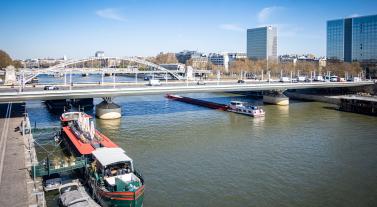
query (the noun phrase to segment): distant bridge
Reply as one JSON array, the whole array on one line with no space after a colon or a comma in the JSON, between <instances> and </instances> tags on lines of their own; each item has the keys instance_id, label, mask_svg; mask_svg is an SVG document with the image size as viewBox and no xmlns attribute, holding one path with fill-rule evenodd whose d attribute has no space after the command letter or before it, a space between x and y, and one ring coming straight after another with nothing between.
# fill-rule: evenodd
<instances>
[{"instance_id":1,"label":"distant bridge","mask_svg":"<svg viewBox=\"0 0 377 207\"><path fill-rule=\"evenodd\" d=\"M89 58L80 59L76 60L69 60L59 64L43 69L23 69L19 74L22 84L29 82L35 77L41 74L55 74L55 73L68 75L66 74L100 73L137 73L163 73L171 75L171 77L181 81L182 77L179 73L183 73L186 71L179 71L169 70L161 66L143 59L135 57L91 57ZM140 70L136 68L124 68L124 64L116 64L121 61L125 61L139 64L147 66L149 68L146 70ZM99 62L101 63L98 67L94 66ZM102 65L103 61L106 65Z\"/></svg>"},{"instance_id":2,"label":"distant bridge","mask_svg":"<svg viewBox=\"0 0 377 207\"><path fill-rule=\"evenodd\" d=\"M51 91L47 90L33 89L33 91L19 92L8 92L4 89L0 94L0 102L9 102L33 100L53 100L60 99L97 98L112 97L132 95L161 94L171 93L214 92L248 91L284 90L291 89L327 88L348 87L373 85L374 83L370 81L366 81L364 82L323 82L301 83L253 83L239 84L220 82L213 82L206 85L200 85L184 83L180 83L173 85L155 86L135 85L124 86L113 88L102 88L99 86L80 86L80 89L66 90L59 90Z\"/></svg>"}]
</instances>

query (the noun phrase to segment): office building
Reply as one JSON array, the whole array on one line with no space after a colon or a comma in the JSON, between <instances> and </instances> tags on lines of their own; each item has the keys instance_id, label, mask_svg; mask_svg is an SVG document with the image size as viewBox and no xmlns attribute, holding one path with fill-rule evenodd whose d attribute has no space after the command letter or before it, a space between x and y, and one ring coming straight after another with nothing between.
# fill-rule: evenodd
<instances>
[{"instance_id":1,"label":"office building","mask_svg":"<svg viewBox=\"0 0 377 207\"><path fill-rule=\"evenodd\" d=\"M277 60L277 28L272 26L265 26L267 27L262 27L258 28L250 29L247 30L247 57L251 59L262 59Z\"/></svg>"},{"instance_id":2,"label":"office building","mask_svg":"<svg viewBox=\"0 0 377 207\"><path fill-rule=\"evenodd\" d=\"M376 70L377 64L377 15L371 15L369 16L361 16L359 17L331 20L327 22L327 59L330 61L338 61L351 62L356 61L360 62L364 70L374 78L377 74Z\"/></svg>"}]
</instances>

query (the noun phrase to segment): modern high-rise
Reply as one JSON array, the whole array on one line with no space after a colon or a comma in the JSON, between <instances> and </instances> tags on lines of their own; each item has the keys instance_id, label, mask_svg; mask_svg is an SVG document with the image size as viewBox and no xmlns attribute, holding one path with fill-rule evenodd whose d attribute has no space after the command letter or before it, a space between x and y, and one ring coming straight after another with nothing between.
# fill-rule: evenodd
<instances>
[{"instance_id":1,"label":"modern high-rise","mask_svg":"<svg viewBox=\"0 0 377 207\"><path fill-rule=\"evenodd\" d=\"M367 73L375 73L377 65L377 15L372 15L368 16L361 16L359 17L331 20L327 22L327 59L347 62L351 62L356 61L360 62Z\"/></svg>"},{"instance_id":2,"label":"modern high-rise","mask_svg":"<svg viewBox=\"0 0 377 207\"><path fill-rule=\"evenodd\" d=\"M247 30L247 57L251 59L262 59L277 60L277 28L272 26L267 26L265 27L255 28Z\"/></svg>"}]
</instances>

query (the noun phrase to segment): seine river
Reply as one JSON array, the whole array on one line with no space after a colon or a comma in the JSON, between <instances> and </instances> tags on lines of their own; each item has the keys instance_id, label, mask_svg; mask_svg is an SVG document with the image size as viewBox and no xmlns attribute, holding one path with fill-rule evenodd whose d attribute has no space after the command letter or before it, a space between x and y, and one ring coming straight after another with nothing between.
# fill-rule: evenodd
<instances>
[{"instance_id":1,"label":"seine river","mask_svg":"<svg viewBox=\"0 0 377 207\"><path fill-rule=\"evenodd\" d=\"M314 102L293 102L287 107L271 105L262 105L267 115L263 118L252 118L247 116L214 110L165 99L161 94L157 96L133 96L116 98L115 102L122 106L122 119L108 121L96 120L97 128L127 151L128 155L132 157L137 168L141 170L146 182L144 206L162 207L171 206L214 206L256 206L260 207L283 206L377 206L377 117L336 111L331 105ZM40 101L27 102L28 111L33 122L37 122L37 128L46 128L36 135L37 139L52 137L53 127L59 127L58 115L51 115ZM259 100L230 94L212 93L183 94L187 96L224 103L234 100L241 100L262 104ZM56 195L48 197L49 206L55 206ZM94 99L98 104L101 99Z\"/></svg>"}]
</instances>

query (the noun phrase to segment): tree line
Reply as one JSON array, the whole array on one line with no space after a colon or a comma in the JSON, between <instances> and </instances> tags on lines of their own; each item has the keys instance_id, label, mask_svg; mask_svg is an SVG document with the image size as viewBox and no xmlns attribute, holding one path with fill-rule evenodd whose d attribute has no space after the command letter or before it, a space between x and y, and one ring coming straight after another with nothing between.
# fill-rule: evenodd
<instances>
[{"instance_id":1,"label":"tree line","mask_svg":"<svg viewBox=\"0 0 377 207\"><path fill-rule=\"evenodd\" d=\"M271 77L290 76L291 73L294 76L309 76L314 74L319 75L323 75L331 72L331 75L335 75L343 77L346 76L355 76L359 75L362 71L361 65L357 62L348 63L344 62L327 62L325 66L321 66L319 62L303 61L298 61L294 64L293 62L286 62L268 61L268 66L266 60L259 60L242 59L231 62L229 68L229 72L238 74L243 73L249 73L257 75L270 73Z\"/></svg>"}]
</instances>

